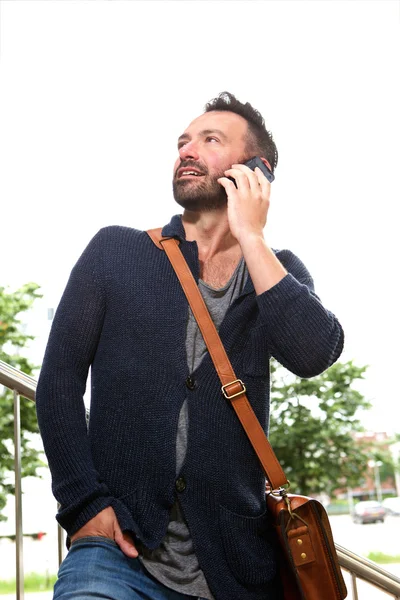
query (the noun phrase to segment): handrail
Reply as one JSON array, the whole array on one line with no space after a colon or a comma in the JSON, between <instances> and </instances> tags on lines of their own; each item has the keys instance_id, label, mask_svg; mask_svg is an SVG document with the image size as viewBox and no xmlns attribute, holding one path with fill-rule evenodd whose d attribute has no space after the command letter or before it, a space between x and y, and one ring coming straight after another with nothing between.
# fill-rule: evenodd
<instances>
[{"instance_id":1,"label":"handrail","mask_svg":"<svg viewBox=\"0 0 400 600\"><path fill-rule=\"evenodd\" d=\"M23 600L24 596L23 541L22 512L22 492L21 483L22 479L21 468L21 439L20 416L20 395L31 401L35 402L37 382L34 378L0 360L0 384L12 390L14 394L14 448L15 494L15 528L16 534L15 538L16 546L16 596L17 600ZM62 528L58 524L58 552L59 563L60 565L63 557L64 535Z\"/></svg>"},{"instance_id":2,"label":"handrail","mask_svg":"<svg viewBox=\"0 0 400 600\"><path fill-rule=\"evenodd\" d=\"M10 389L15 391L22 396L34 402L35 400L35 395L37 384L36 380L28 375L6 363L0 360L0 384L1 384Z\"/></svg>"},{"instance_id":3,"label":"handrail","mask_svg":"<svg viewBox=\"0 0 400 600\"><path fill-rule=\"evenodd\" d=\"M400 578L383 569L370 560L358 555L339 545L335 544L339 562L342 568L357 575L357 577L388 592L400 597Z\"/></svg>"},{"instance_id":4,"label":"handrail","mask_svg":"<svg viewBox=\"0 0 400 600\"><path fill-rule=\"evenodd\" d=\"M400 579L394 575L383 569L371 561L354 553L336 543L335 544L340 566L345 570L359 578L393 596L400 599ZM5 386L14 391L14 396L20 395L34 402L37 384L36 380L17 369L0 360L0 384ZM59 557L61 557L60 551L62 540L59 536ZM61 532L60 526L58 531Z\"/></svg>"}]
</instances>

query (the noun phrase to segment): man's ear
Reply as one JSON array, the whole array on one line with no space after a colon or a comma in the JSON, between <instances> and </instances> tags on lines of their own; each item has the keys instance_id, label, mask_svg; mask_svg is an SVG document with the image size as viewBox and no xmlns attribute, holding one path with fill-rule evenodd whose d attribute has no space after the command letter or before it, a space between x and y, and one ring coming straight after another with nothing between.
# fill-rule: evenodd
<instances>
[{"instance_id":1,"label":"man's ear","mask_svg":"<svg viewBox=\"0 0 400 600\"><path fill-rule=\"evenodd\" d=\"M264 164L265 164L268 168L272 173L272 169L270 164L267 159L263 158L265 157L260 157L260 158Z\"/></svg>"}]
</instances>

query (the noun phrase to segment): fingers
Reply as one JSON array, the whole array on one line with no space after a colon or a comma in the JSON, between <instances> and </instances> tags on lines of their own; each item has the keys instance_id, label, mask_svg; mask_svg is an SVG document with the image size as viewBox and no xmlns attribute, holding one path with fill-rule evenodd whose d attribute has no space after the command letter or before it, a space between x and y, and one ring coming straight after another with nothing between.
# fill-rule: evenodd
<instances>
[{"instance_id":1,"label":"fingers","mask_svg":"<svg viewBox=\"0 0 400 600\"><path fill-rule=\"evenodd\" d=\"M117 543L121 550L127 557L132 558L138 558L138 552L136 548L130 535L126 532L122 532L118 524L116 524L114 535L114 539L116 543Z\"/></svg>"},{"instance_id":2,"label":"fingers","mask_svg":"<svg viewBox=\"0 0 400 600\"><path fill-rule=\"evenodd\" d=\"M232 167L223 173L228 177L233 177L236 183L237 187L246 190L254 190L257 185L258 188L257 181L255 175L253 171L247 167L243 165L232 165ZM243 170L239 168L243 166Z\"/></svg>"},{"instance_id":3,"label":"fingers","mask_svg":"<svg viewBox=\"0 0 400 600\"><path fill-rule=\"evenodd\" d=\"M245 191L251 191L253 197L262 200L269 199L270 191L270 184L269 182L259 167L257 167L254 171L245 165L241 164L234 164L231 169L226 170L224 175L235 178L238 189Z\"/></svg>"},{"instance_id":4,"label":"fingers","mask_svg":"<svg viewBox=\"0 0 400 600\"><path fill-rule=\"evenodd\" d=\"M71 542L83 537L89 536L99 536L113 538L114 524L116 517L114 511L110 506L101 511L94 517L91 519L74 534L71 538Z\"/></svg>"},{"instance_id":5,"label":"fingers","mask_svg":"<svg viewBox=\"0 0 400 600\"><path fill-rule=\"evenodd\" d=\"M135 558L139 555L131 537L128 533L123 533L120 527L114 511L112 507L108 507L99 513L87 523L71 537L71 543L77 539L88 536L100 536L112 539L117 543L123 553L130 558Z\"/></svg>"},{"instance_id":6,"label":"fingers","mask_svg":"<svg viewBox=\"0 0 400 600\"><path fill-rule=\"evenodd\" d=\"M235 191L237 189L234 183L227 177L222 177L216 180L220 183L225 189L227 193L229 191L231 192Z\"/></svg>"}]
</instances>

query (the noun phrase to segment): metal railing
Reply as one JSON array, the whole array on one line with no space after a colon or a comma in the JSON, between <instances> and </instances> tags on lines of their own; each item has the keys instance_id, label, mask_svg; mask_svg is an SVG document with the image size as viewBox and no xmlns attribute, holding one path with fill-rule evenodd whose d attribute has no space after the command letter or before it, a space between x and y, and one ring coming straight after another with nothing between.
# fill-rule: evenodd
<instances>
[{"instance_id":1,"label":"metal railing","mask_svg":"<svg viewBox=\"0 0 400 600\"><path fill-rule=\"evenodd\" d=\"M20 417L20 395L35 402L36 380L0 360L0 384L12 390L14 394L14 415L15 479L15 499L16 557L16 600L23 600L24 596L23 546L22 507L21 470L21 440ZM339 545L335 544L340 564L343 570L349 572L351 584L349 592L353 600L364 600L358 595L357 580L361 580L371 584L396 600L400 600L400 578L393 575L372 562L346 549ZM58 525L58 562L61 563L63 556L64 538L62 529Z\"/></svg>"},{"instance_id":2,"label":"metal railing","mask_svg":"<svg viewBox=\"0 0 400 600\"><path fill-rule=\"evenodd\" d=\"M385 592L396 600L400 600L400 579L394 575L381 568L375 563L348 550L337 544L335 544L338 557L342 569L350 573L351 583L352 600L363 600L358 598L357 579L361 579Z\"/></svg>"},{"instance_id":3,"label":"metal railing","mask_svg":"<svg viewBox=\"0 0 400 600\"><path fill-rule=\"evenodd\" d=\"M16 555L16 600L23 600L24 596L23 540L22 497L21 437L20 404L21 395L31 401L35 402L35 395L37 384L36 380L17 369L0 360L0 384L8 388L13 391L14 399L14 464L15 486L15 533ZM63 529L58 525L58 561L60 565L63 558L64 540L64 536Z\"/></svg>"}]
</instances>

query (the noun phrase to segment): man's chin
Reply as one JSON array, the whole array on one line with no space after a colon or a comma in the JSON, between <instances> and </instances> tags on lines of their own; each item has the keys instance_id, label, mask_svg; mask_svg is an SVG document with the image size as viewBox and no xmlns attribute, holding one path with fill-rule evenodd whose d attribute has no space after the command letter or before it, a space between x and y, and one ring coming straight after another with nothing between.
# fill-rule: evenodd
<instances>
[{"instance_id":1,"label":"man's chin","mask_svg":"<svg viewBox=\"0 0 400 600\"><path fill-rule=\"evenodd\" d=\"M208 212L226 207L227 201L227 197L224 189L219 186L220 189L213 190L214 193L207 193L204 189L202 193L191 191L175 184L173 187L173 194L176 202L187 211L204 212Z\"/></svg>"},{"instance_id":2,"label":"man's chin","mask_svg":"<svg viewBox=\"0 0 400 600\"><path fill-rule=\"evenodd\" d=\"M227 205L227 200L226 196L221 198L211 198L209 197L205 198L197 197L185 197L178 195L174 195L175 201L183 208L187 211L192 212L211 212L215 210L221 209Z\"/></svg>"}]
</instances>

